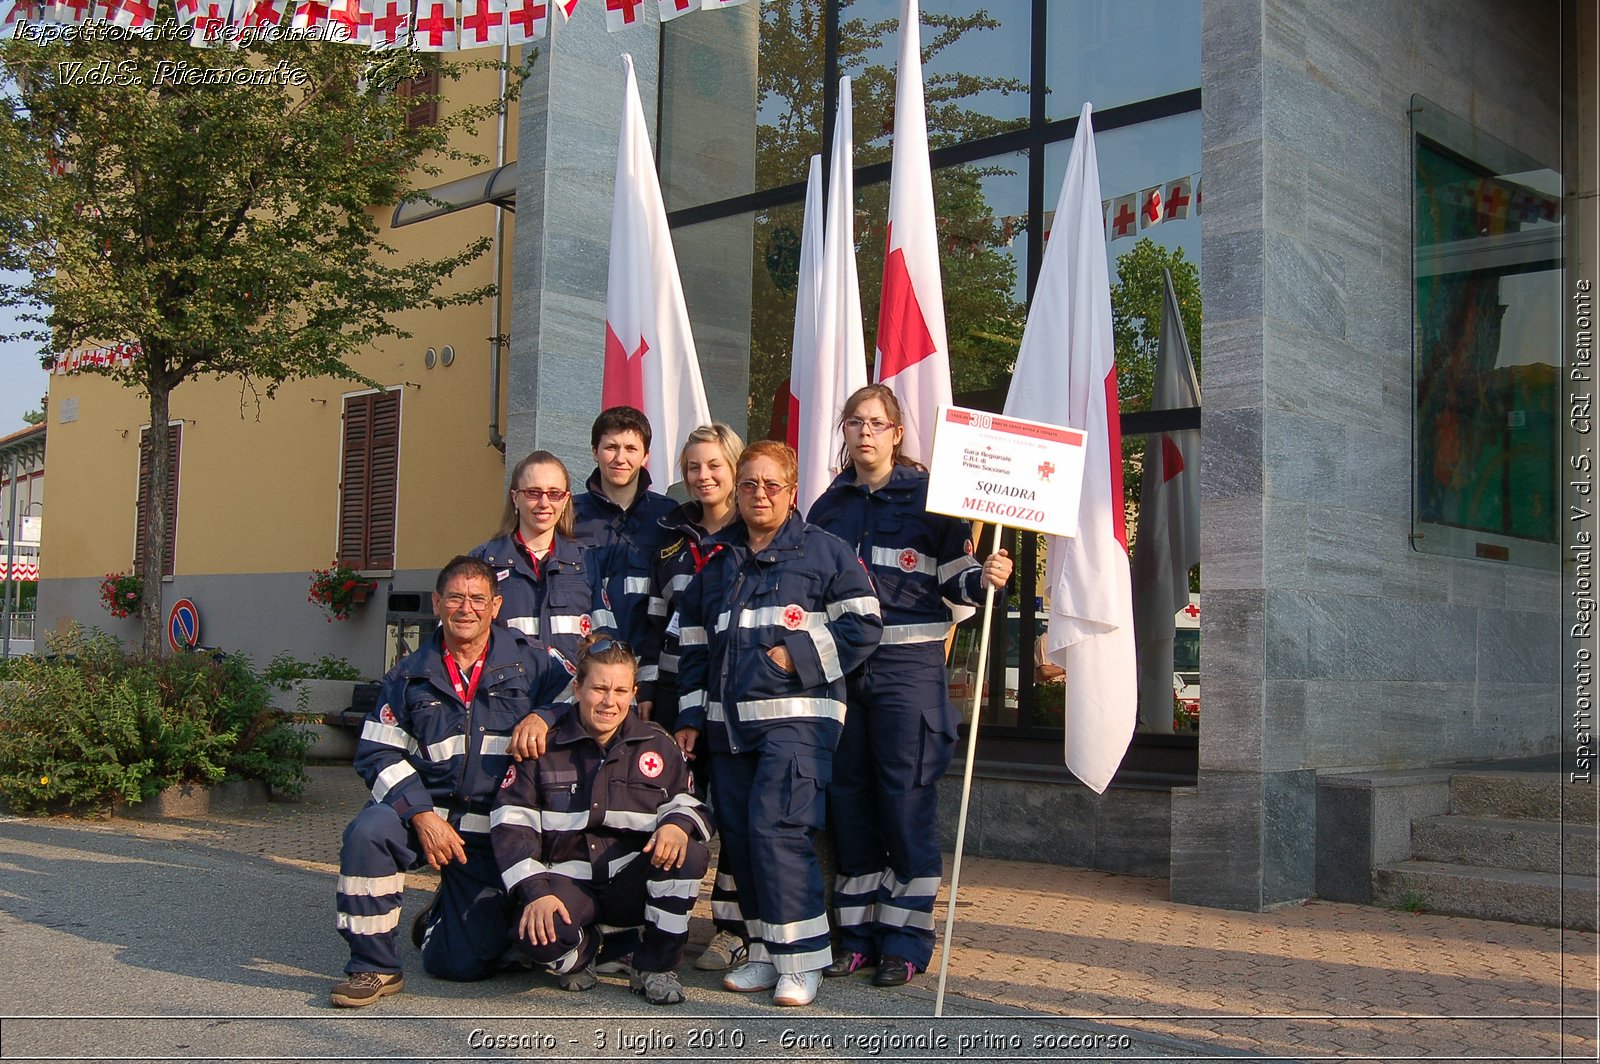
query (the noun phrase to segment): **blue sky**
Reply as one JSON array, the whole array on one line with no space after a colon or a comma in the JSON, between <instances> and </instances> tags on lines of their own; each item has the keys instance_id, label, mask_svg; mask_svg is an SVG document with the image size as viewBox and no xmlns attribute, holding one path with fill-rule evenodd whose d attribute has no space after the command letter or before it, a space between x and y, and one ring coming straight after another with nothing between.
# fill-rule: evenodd
<instances>
[{"instance_id":1,"label":"blue sky","mask_svg":"<svg viewBox=\"0 0 1600 1064\"><path fill-rule=\"evenodd\" d=\"M40 365L36 345L29 342L15 343L0 343L0 436L7 435L26 426L22 415L28 411L39 409L41 398L47 390L47 375ZM14 310L11 306L0 307L0 333L9 333L18 328Z\"/></svg>"}]
</instances>

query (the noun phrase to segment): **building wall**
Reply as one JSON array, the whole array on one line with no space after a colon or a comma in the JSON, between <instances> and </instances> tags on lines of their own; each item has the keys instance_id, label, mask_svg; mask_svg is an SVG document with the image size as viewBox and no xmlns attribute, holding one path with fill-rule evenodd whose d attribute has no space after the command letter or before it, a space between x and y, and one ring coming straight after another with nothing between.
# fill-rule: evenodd
<instances>
[{"instance_id":1,"label":"building wall","mask_svg":"<svg viewBox=\"0 0 1600 1064\"><path fill-rule=\"evenodd\" d=\"M285 649L304 657L335 653L374 675L382 671L384 594L394 579L380 573L380 594L350 621L331 625L306 596L310 570L328 565L336 553L343 397L369 389L358 382L322 378L284 383L272 397L243 388L239 379L185 381L172 395L171 418L183 420L179 477L175 577L162 589L166 606L187 595L202 612L202 643L264 660ZM402 389L396 559L401 591L431 588L430 571L490 536L502 507L503 457L488 443L490 302L480 304L398 315L394 321L412 337L386 340L351 361L352 368L385 386ZM113 620L98 604L98 582L107 572L130 569L134 558L140 430L149 420L143 394L100 375L51 375L47 461L55 474L39 608L40 631L54 631L72 622L100 626L132 643L138 639L135 622ZM483 207L382 234L401 256L437 255L493 233L494 211ZM469 71L460 82L446 82L445 113L460 100L486 100L496 87L491 71ZM493 282L493 260L486 254L462 270L452 283L466 290ZM481 170L483 161L439 160L441 172L421 179L433 185ZM492 157L495 147L493 124L485 123L468 148ZM454 364L425 367L425 351L454 346ZM386 205L373 213L386 226L394 208ZM62 421L63 410L76 405L74 420Z\"/></svg>"},{"instance_id":2,"label":"building wall","mask_svg":"<svg viewBox=\"0 0 1600 1064\"><path fill-rule=\"evenodd\" d=\"M1317 772L1420 765L1553 751L1558 741L1558 573L1416 553L1409 544L1411 393L1410 97L1419 92L1549 166L1561 168L1559 4L1523 5L1513 19L1493 0L1327 5L1299 0L1206 0L1202 42L1206 389L1202 516L1206 721L1201 733L1199 788L1173 796L1173 898L1249 909L1310 895L1313 884L1314 781Z\"/></svg>"}]
</instances>

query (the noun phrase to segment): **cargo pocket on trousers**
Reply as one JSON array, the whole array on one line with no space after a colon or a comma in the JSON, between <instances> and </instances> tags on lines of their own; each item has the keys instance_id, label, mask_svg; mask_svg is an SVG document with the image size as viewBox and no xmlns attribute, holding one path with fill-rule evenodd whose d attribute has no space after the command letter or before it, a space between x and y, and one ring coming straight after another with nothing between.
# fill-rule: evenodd
<instances>
[{"instance_id":1,"label":"cargo pocket on trousers","mask_svg":"<svg viewBox=\"0 0 1600 1064\"><path fill-rule=\"evenodd\" d=\"M831 758L808 754L797 754L791 759L784 798L784 812L781 823L787 826L821 829L825 823L825 802L827 787L831 779Z\"/></svg>"},{"instance_id":2,"label":"cargo pocket on trousers","mask_svg":"<svg viewBox=\"0 0 1600 1064\"><path fill-rule=\"evenodd\" d=\"M918 784L922 786L933 785L943 776L950 765L959 736L958 727L960 718L947 697L943 697L923 711L920 754L918 766Z\"/></svg>"}]
</instances>

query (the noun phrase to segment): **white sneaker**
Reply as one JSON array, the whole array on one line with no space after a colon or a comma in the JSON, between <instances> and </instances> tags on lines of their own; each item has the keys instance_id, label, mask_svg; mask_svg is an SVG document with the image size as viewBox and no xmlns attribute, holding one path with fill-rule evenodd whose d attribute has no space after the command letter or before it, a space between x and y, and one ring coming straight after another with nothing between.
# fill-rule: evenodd
<instances>
[{"instance_id":1,"label":"white sneaker","mask_svg":"<svg viewBox=\"0 0 1600 1064\"><path fill-rule=\"evenodd\" d=\"M780 982L778 970L770 961L750 961L731 971L723 978L723 987L728 990L747 993L771 989Z\"/></svg>"},{"instance_id":2,"label":"white sneaker","mask_svg":"<svg viewBox=\"0 0 1600 1064\"><path fill-rule=\"evenodd\" d=\"M773 1004L778 1006L793 1007L806 1006L813 1002L817 994L822 978L820 969L797 973L784 973L777 982L773 997Z\"/></svg>"}]
</instances>

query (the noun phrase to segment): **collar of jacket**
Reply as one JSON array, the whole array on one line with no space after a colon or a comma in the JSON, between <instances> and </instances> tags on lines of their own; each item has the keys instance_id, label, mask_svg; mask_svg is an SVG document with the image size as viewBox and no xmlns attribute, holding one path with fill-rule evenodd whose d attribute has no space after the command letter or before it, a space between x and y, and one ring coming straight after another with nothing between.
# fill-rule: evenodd
<instances>
[{"instance_id":1,"label":"collar of jacket","mask_svg":"<svg viewBox=\"0 0 1600 1064\"><path fill-rule=\"evenodd\" d=\"M428 679L447 692L453 692L454 688L444 663L445 647L441 628L436 628L430 639L396 665L396 671L403 677ZM485 659L485 675L492 673L495 669L516 664L522 659L523 651L514 632L491 624L489 642Z\"/></svg>"},{"instance_id":2,"label":"collar of jacket","mask_svg":"<svg viewBox=\"0 0 1600 1064\"><path fill-rule=\"evenodd\" d=\"M535 574L531 565L526 551L519 546L514 533L494 539L485 550L485 562L495 568L511 567L530 577L539 579L553 572L583 572L583 548L577 543L562 536L558 533L553 537L551 550L542 563L542 574Z\"/></svg>"},{"instance_id":3,"label":"collar of jacket","mask_svg":"<svg viewBox=\"0 0 1600 1064\"><path fill-rule=\"evenodd\" d=\"M870 491L858 481L855 467L851 465L839 473L829 486L829 491L838 490L853 491L868 495L886 494L893 495L909 495L915 492L920 481L926 478L926 473L911 466L898 464L892 467L890 476L884 485L874 491Z\"/></svg>"},{"instance_id":4,"label":"collar of jacket","mask_svg":"<svg viewBox=\"0 0 1600 1064\"><path fill-rule=\"evenodd\" d=\"M551 745L567 746L593 740L582 724L580 708L575 704L563 715L549 733L548 740ZM648 738L652 731L649 725L630 711L624 718L615 740L629 744L640 742Z\"/></svg>"},{"instance_id":5,"label":"collar of jacket","mask_svg":"<svg viewBox=\"0 0 1600 1064\"><path fill-rule=\"evenodd\" d=\"M616 514L628 514L638 507L649 492L652 480L647 467L641 464L636 475L637 490L629 507L625 510L612 500L604 491L604 483L598 466L594 468L587 480L585 486L594 503L603 510Z\"/></svg>"},{"instance_id":6,"label":"collar of jacket","mask_svg":"<svg viewBox=\"0 0 1600 1064\"><path fill-rule=\"evenodd\" d=\"M707 534L701 522L703 507L700 502L691 500L680 504L659 519L658 523L662 528L692 538L697 542L705 538Z\"/></svg>"},{"instance_id":7,"label":"collar of jacket","mask_svg":"<svg viewBox=\"0 0 1600 1064\"><path fill-rule=\"evenodd\" d=\"M777 560L777 555L785 553L802 554L806 524L797 510L792 510L769 544L758 552L751 552L748 543L748 530L742 519L737 519L711 537L709 542L726 544L741 554L754 554L758 561L769 562Z\"/></svg>"}]
</instances>

